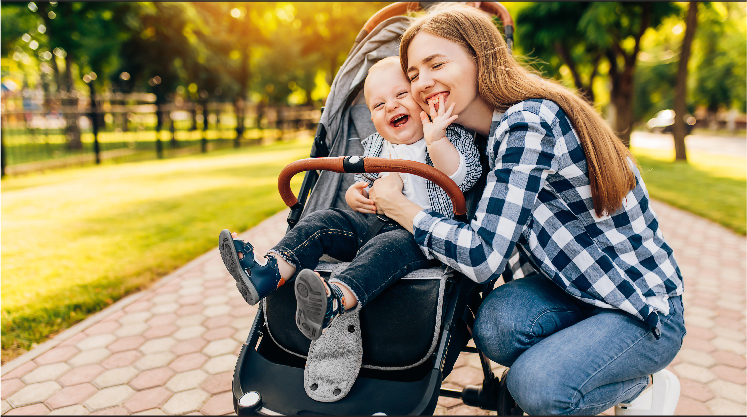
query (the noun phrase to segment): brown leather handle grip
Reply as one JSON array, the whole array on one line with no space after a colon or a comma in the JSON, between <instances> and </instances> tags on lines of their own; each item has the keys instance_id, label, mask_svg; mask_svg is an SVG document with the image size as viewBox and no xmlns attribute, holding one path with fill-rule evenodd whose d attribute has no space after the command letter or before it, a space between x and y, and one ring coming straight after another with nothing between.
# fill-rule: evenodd
<instances>
[{"instance_id":1,"label":"brown leather handle grip","mask_svg":"<svg viewBox=\"0 0 747 417\"><path fill-rule=\"evenodd\" d=\"M296 161L286 166L281 172L278 178L278 186L281 197L287 206L292 207L299 202L290 187L290 180L296 174L303 171L316 170L326 170L340 173L349 172L364 172L368 173L391 172L396 172L412 174L428 179L443 188L452 201L455 215L466 215L466 204L463 194L455 182L444 173L433 167L422 163L406 160L368 157L364 158L358 157L324 157L322 158L309 158ZM356 158L363 163L355 165L364 167L362 171L346 170L346 159L352 160Z\"/></svg>"},{"instance_id":2,"label":"brown leather handle grip","mask_svg":"<svg viewBox=\"0 0 747 417\"><path fill-rule=\"evenodd\" d=\"M484 11L496 16L500 18L503 24L504 28L507 26L514 26L513 20L508 10L501 3L497 2L480 2L479 8Z\"/></svg>"},{"instance_id":3,"label":"brown leather handle grip","mask_svg":"<svg viewBox=\"0 0 747 417\"><path fill-rule=\"evenodd\" d=\"M420 10L420 6L419 2L397 2L388 5L381 9L368 19L363 28L366 32L366 34L370 33L378 24L389 18L396 16L403 15L410 11L416 11Z\"/></svg>"},{"instance_id":4,"label":"brown leather handle grip","mask_svg":"<svg viewBox=\"0 0 747 417\"><path fill-rule=\"evenodd\" d=\"M421 7L419 2L397 2L386 6L374 14L365 24L363 28L368 35L378 24L391 17L402 15L412 11L420 11ZM504 6L497 2L480 2L478 7L482 10L498 17L502 20L504 27L509 25L513 26L513 20L508 11Z\"/></svg>"}]
</instances>

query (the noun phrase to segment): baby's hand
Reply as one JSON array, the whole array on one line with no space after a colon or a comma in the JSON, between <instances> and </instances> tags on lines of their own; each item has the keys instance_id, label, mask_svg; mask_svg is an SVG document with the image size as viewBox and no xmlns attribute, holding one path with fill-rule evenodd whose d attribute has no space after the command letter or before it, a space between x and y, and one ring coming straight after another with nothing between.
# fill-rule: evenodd
<instances>
[{"instance_id":1,"label":"baby's hand","mask_svg":"<svg viewBox=\"0 0 747 417\"><path fill-rule=\"evenodd\" d=\"M454 102L447 110L445 107L443 95L440 95L438 99L438 110L437 112L433 103L429 103L430 117L430 121L424 110L420 114L421 120L423 124L424 137L428 145L440 140L446 136L446 129L453 121L457 119L457 115L451 115L455 105Z\"/></svg>"},{"instance_id":2,"label":"baby's hand","mask_svg":"<svg viewBox=\"0 0 747 417\"><path fill-rule=\"evenodd\" d=\"M374 201L368 198L368 193L365 188L370 184L363 182L359 182L350 186L347 191L345 197L347 204L355 211L363 213L371 213L375 214L376 212Z\"/></svg>"}]
</instances>

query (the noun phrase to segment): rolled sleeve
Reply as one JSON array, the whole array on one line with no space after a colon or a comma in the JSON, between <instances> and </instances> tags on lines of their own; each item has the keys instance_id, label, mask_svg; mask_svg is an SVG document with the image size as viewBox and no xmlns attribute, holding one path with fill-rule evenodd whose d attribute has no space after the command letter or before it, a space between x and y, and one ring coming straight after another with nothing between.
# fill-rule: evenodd
<instances>
[{"instance_id":1,"label":"rolled sleeve","mask_svg":"<svg viewBox=\"0 0 747 417\"><path fill-rule=\"evenodd\" d=\"M442 217L441 215L435 212L426 210L423 210L416 214L413 220L413 228L414 232L413 235L416 242L420 247L424 254L429 259L435 259L435 257L429 248L429 242L432 230L435 225Z\"/></svg>"},{"instance_id":2,"label":"rolled sleeve","mask_svg":"<svg viewBox=\"0 0 747 417\"><path fill-rule=\"evenodd\" d=\"M459 165L457 169L449 178L453 180L458 185L464 184L466 178L467 172L465 158L464 154L459 153Z\"/></svg>"}]
</instances>

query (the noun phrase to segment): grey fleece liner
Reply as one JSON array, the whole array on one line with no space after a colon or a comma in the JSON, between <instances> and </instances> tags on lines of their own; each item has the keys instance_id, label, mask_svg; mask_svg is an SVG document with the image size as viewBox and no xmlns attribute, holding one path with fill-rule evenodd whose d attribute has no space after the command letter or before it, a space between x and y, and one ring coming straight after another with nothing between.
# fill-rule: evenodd
<instances>
[{"instance_id":1,"label":"grey fleece liner","mask_svg":"<svg viewBox=\"0 0 747 417\"><path fill-rule=\"evenodd\" d=\"M304 388L309 397L320 402L332 402L337 401L345 397L353 386L361 367L362 359L362 344L359 314L355 311L338 316L317 340L312 341L304 371Z\"/></svg>"},{"instance_id":2,"label":"grey fleece liner","mask_svg":"<svg viewBox=\"0 0 747 417\"><path fill-rule=\"evenodd\" d=\"M417 362L413 364L399 367L389 367L369 365L362 365L361 368L377 370L392 371L411 369L420 365L426 361L434 352L438 342L443 314L443 300L446 280L452 276L450 268L445 269L438 267L435 268L423 269L411 272L401 279L440 279L439 292L434 333L430 347L426 355ZM334 264L320 263L316 269L318 271L333 272L333 274L344 269L348 263L340 263ZM269 335L276 345L280 347L285 352L298 357L306 359L308 356L299 354L288 349L281 345L274 337L268 326L266 326ZM266 298L261 300L264 316L267 317L266 304ZM357 313L360 309L357 308L352 311Z\"/></svg>"}]
</instances>

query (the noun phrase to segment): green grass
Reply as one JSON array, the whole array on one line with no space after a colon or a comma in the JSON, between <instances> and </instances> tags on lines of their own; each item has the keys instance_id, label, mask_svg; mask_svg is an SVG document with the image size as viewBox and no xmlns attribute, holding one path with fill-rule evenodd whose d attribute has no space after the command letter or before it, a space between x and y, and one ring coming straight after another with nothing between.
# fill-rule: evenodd
<instances>
[{"instance_id":1,"label":"green grass","mask_svg":"<svg viewBox=\"0 0 747 417\"><path fill-rule=\"evenodd\" d=\"M688 163L673 162L675 151L633 148L633 152L642 168L642 175L651 197L688 211L718 223L740 234L745 235L747 219L746 209L747 205L747 160L742 156L715 155L702 152L688 152Z\"/></svg>"},{"instance_id":2,"label":"green grass","mask_svg":"<svg viewBox=\"0 0 747 417\"><path fill-rule=\"evenodd\" d=\"M147 287L156 280L216 246L218 232L224 228L240 231L246 230L285 207L277 192L277 177L280 170L293 160L308 157L312 139L307 139L258 147L215 151L208 154L166 160L65 170L51 173L11 178L2 181L2 362L7 361L59 331L66 328L128 294ZM293 185L298 189L302 175L294 177Z\"/></svg>"},{"instance_id":3,"label":"green grass","mask_svg":"<svg viewBox=\"0 0 747 417\"><path fill-rule=\"evenodd\" d=\"M4 141L7 166L25 163L57 159L84 154L92 154L94 137L90 131L84 131L81 135L82 149L68 149L63 129L47 130L6 129ZM159 136L155 130L134 130L127 132L102 131L97 135L101 152L117 149L129 149L133 151L152 152L155 156L155 143L158 136L161 140L165 151L171 150L171 132L167 129L163 129ZM203 135L203 130L177 130L174 135L179 148L199 144ZM257 141L263 138L273 138L280 137L280 129L257 129L251 128L244 131L243 142ZM212 129L205 132L206 139L210 142L223 141L232 141L236 134L235 130L225 128L220 130Z\"/></svg>"}]
</instances>

